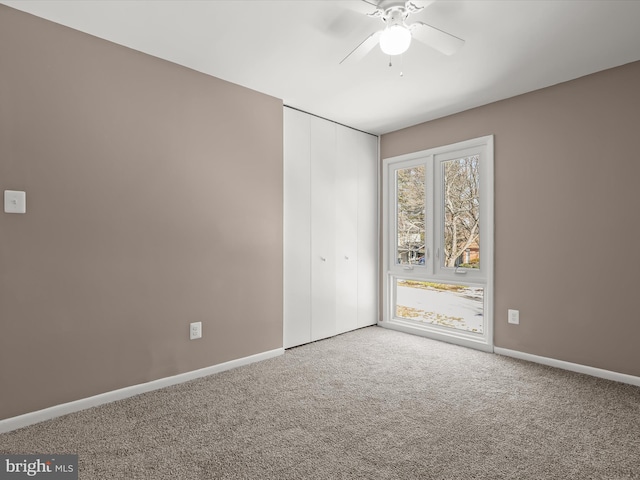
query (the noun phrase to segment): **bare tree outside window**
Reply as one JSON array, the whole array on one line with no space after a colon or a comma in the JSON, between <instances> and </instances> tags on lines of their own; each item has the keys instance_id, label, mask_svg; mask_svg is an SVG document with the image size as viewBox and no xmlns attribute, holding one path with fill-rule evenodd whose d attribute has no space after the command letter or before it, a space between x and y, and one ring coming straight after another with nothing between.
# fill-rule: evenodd
<instances>
[{"instance_id":1,"label":"bare tree outside window","mask_svg":"<svg viewBox=\"0 0 640 480\"><path fill-rule=\"evenodd\" d=\"M425 246L425 165L397 170L396 175L397 201L397 264L424 264Z\"/></svg>"},{"instance_id":2,"label":"bare tree outside window","mask_svg":"<svg viewBox=\"0 0 640 480\"><path fill-rule=\"evenodd\" d=\"M444 176L444 266L453 267L480 268L480 234L479 179L479 156L475 155L458 159L443 162Z\"/></svg>"}]
</instances>

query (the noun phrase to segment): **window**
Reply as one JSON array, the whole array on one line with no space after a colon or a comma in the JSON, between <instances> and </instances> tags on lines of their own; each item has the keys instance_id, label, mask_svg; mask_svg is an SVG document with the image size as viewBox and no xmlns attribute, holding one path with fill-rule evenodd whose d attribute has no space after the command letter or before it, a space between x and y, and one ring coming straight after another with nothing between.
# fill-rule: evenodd
<instances>
[{"instance_id":1,"label":"window","mask_svg":"<svg viewBox=\"0 0 640 480\"><path fill-rule=\"evenodd\" d=\"M492 351L493 211L493 137L489 136L460 143L384 160L383 208L384 287L385 291L383 325Z\"/></svg>"},{"instance_id":2,"label":"window","mask_svg":"<svg viewBox=\"0 0 640 480\"><path fill-rule=\"evenodd\" d=\"M442 261L444 267L452 267L479 268L480 252L480 217L479 176L479 154L442 162L443 192L443 206L444 210L443 223L443 232L444 236ZM473 249L473 257L471 253Z\"/></svg>"},{"instance_id":3,"label":"window","mask_svg":"<svg viewBox=\"0 0 640 480\"><path fill-rule=\"evenodd\" d=\"M425 248L425 207L424 203L425 183L425 165L419 165L414 167L400 168L395 171L396 180L395 185L397 194L396 211L396 230L397 238L396 249L397 263L404 265L424 264Z\"/></svg>"}]
</instances>

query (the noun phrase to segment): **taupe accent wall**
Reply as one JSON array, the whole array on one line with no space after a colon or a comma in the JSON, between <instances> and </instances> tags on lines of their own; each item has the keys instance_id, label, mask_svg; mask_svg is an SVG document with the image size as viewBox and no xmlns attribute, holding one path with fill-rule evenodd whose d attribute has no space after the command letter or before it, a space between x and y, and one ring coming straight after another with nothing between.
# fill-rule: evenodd
<instances>
[{"instance_id":1,"label":"taupe accent wall","mask_svg":"<svg viewBox=\"0 0 640 480\"><path fill-rule=\"evenodd\" d=\"M0 5L0 187L27 191L27 214L0 214L0 419L109 391L213 365L282 347L282 156L282 101L111 43ZM189 322L202 321L203 339L189 341Z\"/></svg>"},{"instance_id":2,"label":"taupe accent wall","mask_svg":"<svg viewBox=\"0 0 640 480\"><path fill-rule=\"evenodd\" d=\"M575 80L384 135L381 139L381 157L386 158L491 134L495 135L495 346L623 373L640 376L640 315L638 277L640 266L638 243L640 234L640 61ZM520 325L507 324L508 308L520 309Z\"/></svg>"}]
</instances>

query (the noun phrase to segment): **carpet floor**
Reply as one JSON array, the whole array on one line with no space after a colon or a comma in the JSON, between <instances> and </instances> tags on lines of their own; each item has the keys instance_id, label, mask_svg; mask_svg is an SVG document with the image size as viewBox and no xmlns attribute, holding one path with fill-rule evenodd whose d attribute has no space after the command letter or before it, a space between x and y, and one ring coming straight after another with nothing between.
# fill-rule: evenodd
<instances>
[{"instance_id":1,"label":"carpet floor","mask_svg":"<svg viewBox=\"0 0 640 480\"><path fill-rule=\"evenodd\" d=\"M376 327L370 327L289 350L275 358L65 416L0 435L0 453L66 453L79 454L79 479L466 479L640 479L640 388L495 355Z\"/></svg>"}]
</instances>

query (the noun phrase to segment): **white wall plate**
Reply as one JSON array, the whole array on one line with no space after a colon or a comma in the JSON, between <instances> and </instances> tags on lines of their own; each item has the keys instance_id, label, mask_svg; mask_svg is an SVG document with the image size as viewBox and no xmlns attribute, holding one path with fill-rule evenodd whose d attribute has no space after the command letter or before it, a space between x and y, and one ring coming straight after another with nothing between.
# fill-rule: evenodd
<instances>
[{"instance_id":1,"label":"white wall plate","mask_svg":"<svg viewBox=\"0 0 640 480\"><path fill-rule=\"evenodd\" d=\"M4 190L4 213L26 213L26 192L22 191Z\"/></svg>"}]
</instances>

